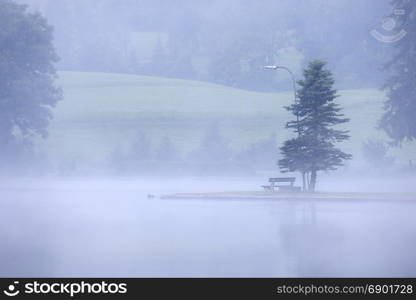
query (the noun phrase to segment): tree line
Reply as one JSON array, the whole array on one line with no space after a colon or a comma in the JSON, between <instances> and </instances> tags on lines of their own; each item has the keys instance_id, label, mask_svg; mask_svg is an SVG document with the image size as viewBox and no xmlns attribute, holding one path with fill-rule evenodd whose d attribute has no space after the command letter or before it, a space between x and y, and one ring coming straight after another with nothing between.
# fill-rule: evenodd
<instances>
[{"instance_id":1,"label":"tree line","mask_svg":"<svg viewBox=\"0 0 416 300\"><path fill-rule=\"evenodd\" d=\"M66 0L19 0L40 10L55 28L55 45L62 60L57 64L61 70L128 73L208 81L249 90L268 91L286 88L286 83L275 74L263 71L259 66L284 62L301 74L301 66L316 57L324 58L331 66L340 84L345 87L365 87L378 85L382 77L378 69L379 64L389 52L369 34L371 29L377 29L381 17L388 9L388 0L324 0L302 1L285 0L241 1L211 1L115 0L86 0L82 1Z\"/></svg>"},{"instance_id":2,"label":"tree line","mask_svg":"<svg viewBox=\"0 0 416 300\"><path fill-rule=\"evenodd\" d=\"M183 173L183 174L204 175L229 175L233 174L244 175L253 175L260 171L273 171L275 167L272 162L275 161L278 154L278 142L275 134L252 143L248 147L238 150L234 149L231 145L232 141L221 134L221 128L219 123L213 122L205 131L201 138L199 145L194 149L190 149L187 151L180 150L175 140L168 136L164 136L159 143L155 143L155 139L140 130L135 133L127 147L115 147L108 158L109 169L120 174L137 174L142 173L146 174L153 173L161 175Z\"/></svg>"},{"instance_id":3,"label":"tree line","mask_svg":"<svg viewBox=\"0 0 416 300\"><path fill-rule=\"evenodd\" d=\"M37 136L46 138L48 125L52 117L52 109L63 96L55 81L57 74L55 69L58 58L53 41L53 29L44 17L11 0L0 0L0 7L0 141L2 146L0 152L2 161L10 161L23 149L28 148ZM324 62L314 59L303 72L303 79L298 82L297 101L286 109L296 118L287 124L285 128L293 130L294 137L285 142L281 148L282 157L278 163L282 171L299 171L302 175L305 190L313 191L316 186L318 172L332 170L340 166L347 160L351 159L350 155L335 147L337 143L348 139L349 133L337 127L349 121L343 115L340 108L336 103L337 93L333 86L335 82L333 75L325 66ZM416 2L409 0L392 0L392 9L404 12L394 17L398 25L396 30L404 30L406 34L403 38L393 44L391 58L384 66L388 78L382 87L386 92L387 99L384 104L384 112L378 125L389 136L392 145L397 146L416 138L416 79ZM202 143L202 148L213 147L224 148L225 145L215 141L215 129ZM202 159L207 153L196 151L193 155ZM208 153L218 161L217 153L214 149ZM220 72L230 79L228 69ZM236 35L232 41L242 41ZM224 55L230 55L231 51L224 51ZM252 42L256 47L263 44ZM255 48L254 53L261 50ZM175 50L180 56L181 51ZM165 146L169 147L167 140Z\"/></svg>"}]
</instances>

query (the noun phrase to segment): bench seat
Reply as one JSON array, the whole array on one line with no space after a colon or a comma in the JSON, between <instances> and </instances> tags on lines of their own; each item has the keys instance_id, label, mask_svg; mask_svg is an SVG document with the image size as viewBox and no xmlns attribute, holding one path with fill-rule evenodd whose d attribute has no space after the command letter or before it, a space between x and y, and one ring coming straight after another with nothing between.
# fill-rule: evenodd
<instances>
[{"instance_id":1,"label":"bench seat","mask_svg":"<svg viewBox=\"0 0 416 300\"><path fill-rule=\"evenodd\" d=\"M279 177L277 178L269 178L269 185L262 185L261 187L266 191L275 191L276 187L279 191L294 192L301 191L301 188L293 185L296 179L295 177ZM283 183L285 182L289 183L289 185L285 185L277 184L275 183Z\"/></svg>"}]
</instances>

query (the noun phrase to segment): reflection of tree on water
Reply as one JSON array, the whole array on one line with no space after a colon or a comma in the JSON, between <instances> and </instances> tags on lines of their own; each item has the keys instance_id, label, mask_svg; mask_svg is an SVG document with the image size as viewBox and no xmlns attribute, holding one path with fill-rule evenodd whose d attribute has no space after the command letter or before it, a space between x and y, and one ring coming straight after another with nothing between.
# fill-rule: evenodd
<instances>
[{"instance_id":1,"label":"reflection of tree on water","mask_svg":"<svg viewBox=\"0 0 416 300\"><path fill-rule=\"evenodd\" d=\"M307 245L305 241L316 235L317 229L318 228L317 223L316 204L313 200L305 201L288 200L286 201L273 202L270 208L270 213L278 222L278 232L277 230L278 239L282 245L283 254L283 258L288 266L287 274L284 276L300 276L305 273L304 269L307 262L303 255L308 255L309 249L312 245Z\"/></svg>"},{"instance_id":2,"label":"reflection of tree on water","mask_svg":"<svg viewBox=\"0 0 416 300\"><path fill-rule=\"evenodd\" d=\"M334 200L287 201L274 204L273 217L279 220L278 240L282 243L283 257L290 262L289 276L306 277L363 276L371 277L394 276L414 277L416 262L413 249L416 244L414 213L414 207L412 203L353 201Z\"/></svg>"},{"instance_id":3,"label":"reflection of tree on water","mask_svg":"<svg viewBox=\"0 0 416 300\"><path fill-rule=\"evenodd\" d=\"M56 263L53 248L54 241L53 229L49 228L45 228L45 219L33 214L32 210L26 208L24 204L20 204L19 201L24 201L24 198L17 197L12 192L9 196L3 192L2 197L3 201L0 207L0 238L1 242L0 253L0 277L30 277L49 276L54 273L55 263ZM4 199L12 199L18 203L13 203Z\"/></svg>"},{"instance_id":4,"label":"reflection of tree on water","mask_svg":"<svg viewBox=\"0 0 416 300\"><path fill-rule=\"evenodd\" d=\"M284 250L290 265L289 274L295 276L304 276L321 274L328 266L324 266L326 257L320 249L332 246L328 243L336 243L337 239L342 236L338 232L334 232L332 227L330 230L319 223L315 200L309 200L307 201L291 201L285 203L284 216L284 221L281 225L278 232L279 238L282 242ZM283 214L281 208L275 208L279 210L279 214Z\"/></svg>"},{"instance_id":5,"label":"reflection of tree on water","mask_svg":"<svg viewBox=\"0 0 416 300\"><path fill-rule=\"evenodd\" d=\"M317 224L315 203L312 199L311 201L302 201L295 204L290 209L292 212L292 223L289 218L289 224L286 224L281 228L280 233L283 238L284 248L287 252L292 262L292 268L291 272L293 272L295 276L301 276L305 274L305 269L308 263L307 256L314 244L305 245L305 241L316 235L317 229Z\"/></svg>"}]
</instances>

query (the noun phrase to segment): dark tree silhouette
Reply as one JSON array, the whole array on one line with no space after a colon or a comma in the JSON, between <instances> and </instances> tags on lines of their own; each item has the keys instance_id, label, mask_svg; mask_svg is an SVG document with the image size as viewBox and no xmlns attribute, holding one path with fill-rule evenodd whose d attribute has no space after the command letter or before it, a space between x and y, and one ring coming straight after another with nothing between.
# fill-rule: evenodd
<instances>
[{"instance_id":1,"label":"dark tree silhouette","mask_svg":"<svg viewBox=\"0 0 416 300\"><path fill-rule=\"evenodd\" d=\"M308 191L314 191L315 189L318 171L335 170L337 166L342 166L344 160L351 159L352 156L343 152L335 147L334 143L343 141L349 138L348 132L334 129L333 126L348 122L349 120L340 113L341 109L334 101L337 97L337 92L333 87L334 81L332 74L329 70L324 69L325 63L317 60L311 62L306 70L304 70L304 79L298 82L301 88L298 92L298 102L286 108L291 112L298 117L298 120L288 122L286 127L291 129L297 133L299 132L298 136L285 142L281 149L281 153L283 157L278 163L283 172L295 171L299 171L307 177Z\"/></svg>"},{"instance_id":2,"label":"dark tree silhouette","mask_svg":"<svg viewBox=\"0 0 416 300\"><path fill-rule=\"evenodd\" d=\"M387 63L385 67L391 74L383 87L387 92L387 99L384 104L384 113L380 121L380 126L394 142L397 145L406 140L412 140L416 139L416 74L416 2L412 0L392 0L393 10L401 10L404 14L395 15L397 26L395 26L407 34L395 43L396 50L394 57Z\"/></svg>"},{"instance_id":3,"label":"dark tree silhouette","mask_svg":"<svg viewBox=\"0 0 416 300\"><path fill-rule=\"evenodd\" d=\"M61 97L61 90L55 86L56 72L54 64L58 59L52 43L52 29L40 14L27 12L26 6L17 4L9 0L1 0L0 5L0 145L0 155L5 157L7 152L12 155L17 149L10 149L20 147L28 144L17 141L22 140L29 141L34 136L39 135L46 138L48 124L52 117L51 109Z\"/></svg>"}]
</instances>

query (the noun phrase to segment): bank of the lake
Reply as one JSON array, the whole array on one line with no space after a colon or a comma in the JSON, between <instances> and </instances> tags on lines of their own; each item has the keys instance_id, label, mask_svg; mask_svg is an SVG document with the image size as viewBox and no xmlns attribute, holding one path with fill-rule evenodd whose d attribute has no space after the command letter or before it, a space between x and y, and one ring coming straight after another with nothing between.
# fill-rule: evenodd
<instances>
[{"instance_id":1,"label":"bank of the lake","mask_svg":"<svg viewBox=\"0 0 416 300\"><path fill-rule=\"evenodd\" d=\"M197 193L180 193L161 195L160 198L165 199L210 199L233 200L309 200L332 201L336 201L343 200L347 201L351 200L372 201L416 201L416 193L344 193L324 192L308 193L300 192L296 193L270 192L254 191L252 192L219 192Z\"/></svg>"}]
</instances>

